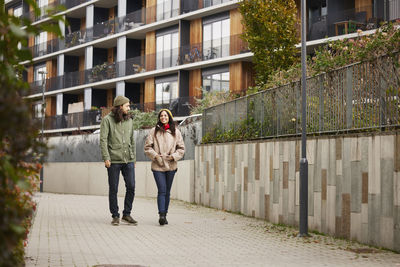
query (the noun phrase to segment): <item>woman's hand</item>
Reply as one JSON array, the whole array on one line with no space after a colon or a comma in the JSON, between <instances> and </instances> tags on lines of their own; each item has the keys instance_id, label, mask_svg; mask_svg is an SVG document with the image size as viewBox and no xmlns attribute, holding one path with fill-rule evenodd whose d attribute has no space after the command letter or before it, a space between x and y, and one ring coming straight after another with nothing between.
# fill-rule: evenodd
<instances>
[{"instance_id":1,"label":"woman's hand","mask_svg":"<svg viewBox=\"0 0 400 267\"><path fill-rule=\"evenodd\" d=\"M164 156L163 156L165 160L172 161L175 159L170 155L166 155Z\"/></svg>"},{"instance_id":2,"label":"woman's hand","mask_svg":"<svg viewBox=\"0 0 400 267\"><path fill-rule=\"evenodd\" d=\"M163 160L160 155L157 155L155 158L155 159L159 166L163 166L164 164Z\"/></svg>"}]
</instances>

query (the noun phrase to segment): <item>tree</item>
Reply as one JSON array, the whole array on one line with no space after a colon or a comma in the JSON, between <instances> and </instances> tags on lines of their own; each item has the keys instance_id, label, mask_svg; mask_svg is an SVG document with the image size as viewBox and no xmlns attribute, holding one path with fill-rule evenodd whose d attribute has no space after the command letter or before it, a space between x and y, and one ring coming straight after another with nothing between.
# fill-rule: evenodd
<instances>
[{"instance_id":1,"label":"tree","mask_svg":"<svg viewBox=\"0 0 400 267\"><path fill-rule=\"evenodd\" d=\"M244 0L239 3L240 9L243 19L242 21L245 28L243 36L244 40L248 42L249 47L254 54L253 61L255 63L256 77L256 83L261 86L267 82L269 75L278 69L286 69L293 65L296 59L296 50L295 45L298 41L296 30L296 24L297 20L296 15L297 10L294 0Z\"/></svg>"},{"instance_id":2,"label":"tree","mask_svg":"<svg viewBox=\"0 0 400 267\"><path fill-rule=\"evenodd\" d=\"M25 239L29 230L30 218L35 206L32 200L32 193L40 164L34 164L34 156L44 149L45 145L38 140L38 128L35 124L30 111L30 101L25 97L29 92L29 85L21 79L25 67L19 62L29 62L32 58L28 45L28 38L37 34L42 31L52 32L59 36L61 32L57 22L63 19L59 16L52 16L50 21L35 26L26 18L18 18L11 15L5 10L4 1L0 1L0 8L0 120L0 266L24 266L23 252L23 247ZM25 0L34 10L35 14L39 15L41 11L33 0Z\"/></svg>"}]
</instances>

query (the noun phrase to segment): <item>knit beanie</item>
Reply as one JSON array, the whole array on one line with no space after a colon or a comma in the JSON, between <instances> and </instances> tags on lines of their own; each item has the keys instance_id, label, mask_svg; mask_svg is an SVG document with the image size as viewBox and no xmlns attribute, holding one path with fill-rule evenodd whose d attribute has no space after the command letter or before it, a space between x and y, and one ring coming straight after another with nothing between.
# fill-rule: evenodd
<instances>
[{"instance_id":1,"label":"knit beanie","mask_svg":"<svg viewBox=\"0 0 400 267\"><path fill-rule=\"evenodd\" d=\"M124 105L124 104L129 102L130 101L127 97L120 95L115 97L113 105L114 107Z\"/></svg>"},{"instance_id":2,"label":"knit beanie","mask_svg":"<svg viewBox=\"0 0 400 267\"><path fill-rule=\"evenodd\" d=\"M160 115L162 111L166 111L170 116L173 120L173 116L170 110L165 108L163 110L162 108L159 112Z\"/></svg>"}]
</instances>

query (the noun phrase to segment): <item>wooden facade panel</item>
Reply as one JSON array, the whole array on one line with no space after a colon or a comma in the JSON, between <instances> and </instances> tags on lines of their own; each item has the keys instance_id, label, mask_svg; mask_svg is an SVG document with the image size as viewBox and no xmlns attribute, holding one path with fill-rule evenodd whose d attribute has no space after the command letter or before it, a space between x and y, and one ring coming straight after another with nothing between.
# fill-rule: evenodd
<instances>
[{"instance_id":1,"label":"wooden facade panel","mask_svg":"<svg viewBox=\"0 0 400 267\"><path fill-rule=\"evenodd\" d=\"M53 67L52 60L48 60L47 62L46 60L46 69L47 73L46 78L54 77L52 75L54 74L52 73Z\"/></svg>"},{"instance_id":2,"label":"wooden facade panel","mask_svg":"<svg viewBox=\"0 0 400 267\"><path fill-rule=\"evenodd\" d=\"M156 42L155 33L154 31L152 32L146 33L146 47L145 51L146 55L146 69L147 71L154 70L155 68L155 64Z\"/></svg>"},{"instance_id":3,"label":"wooden facade panel","mask_svg":"<svg viewBox=\"0 0 400 267\"><path fill-rule=\"evenodd\" d=\"M79 71L83 71L85 68L85 56L80 56L79 59Z\"/></svg>"},{"instance_id":4,"label":"wooden facade panel","mask_svg":"<svg viewBox=\"0 0 400 267\"><path fill-rule=\"evenodd\" d=\"M81 19L81 26L80 27L81 31L84 31L86 28L86 18L85 17Z\"/></svg>"},{"instance_id":5,"label":"wooden facade panel","mask_svg":"<svg viewBox=\"0 0 400 267\"><path fill-rule=\"evenodd\" d=\"M154 78L150 78L145 80L144 100L145 108L144 106L145 111L150 111L155 109L154 103L155 101L155 80Z\"/></svg>"},{"instance_id":6,"label":"wooden facade panel","mask_svg":"<svg viewBox=\"0 0 400 267\"><path fill-rule=\"evenodd\" d=\"M202 82L201 69L197 69L195 70L191 70L189 73L189 97L198 97L198 98L202 96L201 88L202 86Z\"/></svg>"},{"instance_id":7,"label":"wooden facade panel","mask_svg":"<svg viewBox=\"0 0 400 267\"><path fill-rule=\"evenodd\" d=\"M108 89L107 92L107 107L109 108L113 106L113 97L114 99L113 93L113 89Z\"/></svg>"},{"instance_id":8,"label":"wooden facade panel","mask_svg":"<svg viewBox=\"0 0 400 267\"><path fill-rule=\"evenodd\" d=\"M255 84L254 81L254 71L250 62L234 62L236 63L231 63L229 68L230 74L230 92L238 94L242 94L249 86L253 86Z\"/></svg>"},{"instance_id":9,"label":"wooden facade panel","mask_svg":"<svg viewBox=\"0 0 400 267\"><path fill-rule=\"evenodd\" d=\"M200 18L201 19L197 19L190 22L190 43L191 45L196 44L201 44L202 42L203 37L202 34L203 33L202 26L202 19Z\"/></svg>"},{"instance_id":10,"label":"wooden facade panel","mask_svg":"<svg viewBox=\"0 0 400 267\"><path fill-rule=\"evenodd\" d=\"M148 24L156 21L156 4L157 4L156 0L146 0L146 24Z\"/></svg>"},{"instance_id":11,"label":"wooden facade panel","mask_svg":"<svg viewBox=\"0 0 400 267\"><path fill-rule=\"evenodd\" d=\"M359 21L366 23L368 19L372 17L372 9L373 5L372 4L372 0L355 0L355 12L366 12L366 21Z\"/></svg>"},{"instance_id":12,"label":"wooden facade panel","mask_svg":"<svg viewBox=\"0 0 400 267\"><path fill-rule=\"evenodd\" d=\"M241 15L238 9L235 9L230 11L230 30L231 34L230 39L230 55L235 55L241 53L241 51L244 51L247 46L244 41L240 38L240 36L243 32L242 16Z\"/></svg>"},{"instance_id":13,"label":"wooden facade panel","mask_svg":"<svg viewBox=\"0 0 400 267\"><path fill-rule=\"evenodd\" d=\"M109 48L107 52L107 59L108 63L112 63L115 62L115 53L114 48Z\"/></svg>"},{"instance_id":14,"label":"wooden facade panel","mask_svg":"<svg viewBox=\"0 0 400 267\"><path fill-rule=\"evenodd\" d=\"M235 93L241 91L242 87L242 62L233 62L235 63L231 63L229 67L230 77L230 84L229 82L230 88L230 92Z\"/></svg>"},{"instance_id":15,"label":"wooden facade panel","mask_svg":"<svg viewBox=\"0 0 400 267\"><path fill-rule=\"evenodd\" d=\"M27 79L28 83L32 83L34 80L34 70L33 66L29 66L27 70Z\"/></svg>"},{"instance_id":16,"label":"wooden facade panel","mask_svg":"<svg viewBox=\"0 0 400 267\"><path fill-rule=\"evenodd\" d=\"M256 85L255 84L255 80L254 78L255 74L252 63L250 62L242 62L242 75L243 82L242 86L243 91L244 89L247 90L248 88L248 87Z\"/></svg>"},{"instance_id":17,"label":"wooden facade panel","mask_svg":"<svg viewBox=\"0 0 400 267\"><path fill-rule=\"evenodd\" d=\"M29 47L33 47L35 44L35 37L31 36L30 38L29 36L28 45Z\"/></svg>"},{"instance_id":18,"label":"wooden facade panel","mask_svg":"<svg viewBox=\"0 0 400 267\"><path fill-rule=\"evenodd\" d=\"M45 115L46 117L55 116L56 114L56 97L47 97L45 100L46 104Z\"/></svg>"}]
</instances>

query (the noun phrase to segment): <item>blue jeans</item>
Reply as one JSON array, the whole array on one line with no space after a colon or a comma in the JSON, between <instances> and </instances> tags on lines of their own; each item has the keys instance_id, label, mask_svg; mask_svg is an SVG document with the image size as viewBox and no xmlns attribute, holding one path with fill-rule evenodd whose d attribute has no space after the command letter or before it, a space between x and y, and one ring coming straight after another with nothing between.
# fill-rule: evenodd
<instances>
[{"instance_id":1,"label":"blue jeans","mask_svg":"<svg viewBox=\"0 0 400 267\"><path fill-rule=\"evenodd\" d=\"M135 170L134 163L133 162L129 163L124 163L118 164L120 163L112 164L107 170L108 174L109 192L109 207L112 217L120 217L119 211L117 195L118 191L119 177L121 171L124 178L126 190L124 205L123 215L130 215L135 194Z\"/></svg>"},{"instance_id":2,"label":"blue jeans","mask_svg":"<svg viewBox=\"0 0 400 267\"><path fill-rule=\"evenodd\" d=\"M153 173L158 190L157 201L158 208L159 214L168 212L168 210L170 199L170 193L174 177L176 170L172 171L168 171L164 172L158 171L153 171Z\"/></svg>"}]
</instances>

